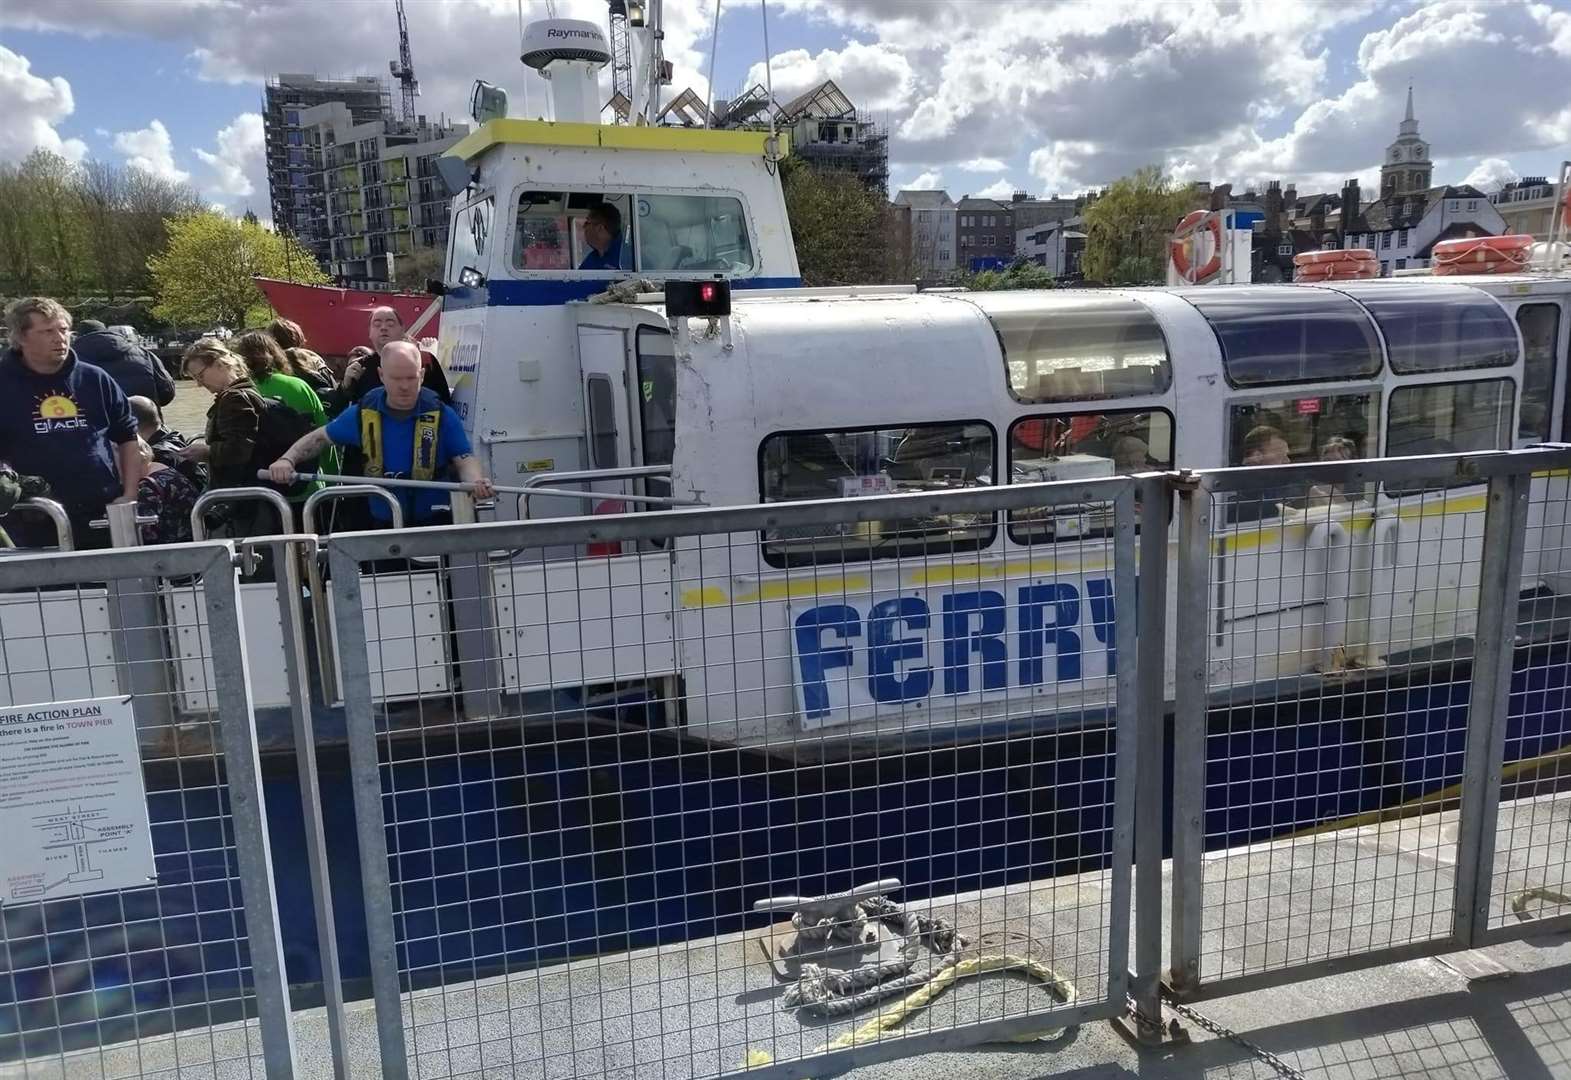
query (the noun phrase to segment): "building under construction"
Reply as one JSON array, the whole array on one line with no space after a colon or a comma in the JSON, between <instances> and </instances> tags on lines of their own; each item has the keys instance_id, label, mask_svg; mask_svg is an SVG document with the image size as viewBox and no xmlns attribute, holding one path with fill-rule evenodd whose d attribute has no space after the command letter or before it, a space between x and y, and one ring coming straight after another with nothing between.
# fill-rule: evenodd
<instances>
[{"instance_id":1,"label":"building under construction","mask_svg":"<svg viewBox=\"0 0 1571 1080\"><path fill-rule=\"evenodd\" d=\"M760 84L739 95L715 100L712 119L704 101L689 89L675 96L659 114L659 123L669 126L702 127L760 130L769 128L772 119L777 130L789 133L791 154L821 170L849 172L882 198L886 193L889 175L888 129L870 114L858 109L832 79L825 81L782 106L775 102Z\"/></svg>"}]
</instances>

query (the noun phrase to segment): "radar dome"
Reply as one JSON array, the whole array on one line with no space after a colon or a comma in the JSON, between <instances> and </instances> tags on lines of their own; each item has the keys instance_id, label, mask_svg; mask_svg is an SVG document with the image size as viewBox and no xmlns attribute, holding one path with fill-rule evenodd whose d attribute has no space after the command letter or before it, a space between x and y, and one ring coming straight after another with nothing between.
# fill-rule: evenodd
<instances>
[{"instance_id":1,"label":"radar dome","mask_svg":"<svg viewBox=\"0 0 1571 1080\"><path fill-rule=\"evenodd\" d=\"M605 35L596 24L584 20L562 19L547 19L531 23L525 30L520 60L526 65L541 71L555 61L576 61L602 65L610 62L611 54Z\"/></svg>"}]
</instances>

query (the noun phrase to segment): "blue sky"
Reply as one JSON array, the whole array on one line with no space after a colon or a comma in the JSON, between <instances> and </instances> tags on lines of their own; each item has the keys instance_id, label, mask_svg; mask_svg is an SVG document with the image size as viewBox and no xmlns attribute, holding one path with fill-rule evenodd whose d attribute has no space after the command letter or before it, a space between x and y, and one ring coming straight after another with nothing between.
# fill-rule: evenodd
<instances>
[{"instance_id":1,"label":"blue sky","mask_svg":"<svg viewBox=\"0 0 1571 1080\"><path fill-rule=\"evenodd\" d=\"M1394 136L1408 82L1415 86L1421 132L1432 143L1437 181L1496 183L1512 174L1550 173L1571 151L1571 3L1438 2L1240 3L1137 0L1023 5L985 0L770 0L770 42L777 95L783 99L827 76L890 125L893 185L942 185L954 195L1022 189L1041 194L1098 186L1144 163L1159 163L1179 178L1249 185L1278 177L1303 191L1338 187L1347 176L1375 182L1382 148ZM188 0L8 0L0 9L0 159L15 159L37 146L136 164L189 180L211 200L235 210L267 208L257 114L263 76L280 71L383 72L396 47L392 0L257 0L245 5ZM516 108L539 101L516 58L517 12L509 0L407 0L425 111L461 114L475 76L510 87ZM724 0L715 84L723 95L762 77L763 42L756 0ZM666 0L667 52L678 70L673 89L706 90L712 0ZM559 14L603 20L604 0L558 0ZM544 3L531 0L525 18L544 16Z\"/></svg>"}]
</instances>

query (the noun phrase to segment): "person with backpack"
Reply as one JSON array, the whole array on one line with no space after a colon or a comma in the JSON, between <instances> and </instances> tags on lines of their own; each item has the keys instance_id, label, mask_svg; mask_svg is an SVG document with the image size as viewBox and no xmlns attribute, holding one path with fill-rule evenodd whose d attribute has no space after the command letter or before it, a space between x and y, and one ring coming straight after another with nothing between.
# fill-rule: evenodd
<instances>
[{"instance_id":1,"label":"person with backpack","mask_svg":"<svg viewBox=\"0 0 1571 1080\"><path fill-rule=\"evenodd\" d=\"M270 334L262 331L248 331L233 340L232 349L244 362L257 392L264 398L280 402L310 420L305 431L326 425L328 416L318 395L306 381L287 373L290 366L288 357ZM293 485L287 496L292 503L303 503L309 495L324 485L321 481ZM338 472L337 459L335 455L320 464L321 471ZM259 462L259 468L270 466L272 458Z\"/></svg>"},{"instance_id":2,"label":"person with backpack","mask_svg":"<svg viewBox=\"0 0 1571 1080\"><path fill-rule=\"evenodd\" d=\"M280 446L289 447L311 428L311 418L258 393L242 360L216 338L202 338L185 351L182 363L187 376L215 396L207 416L205 441L192 443L180 456L208 463L211 488L256 486L258 470L276 457ZM232 536L255 535L261 503L247 503L234 506L230 521ZM283 523L283 528L292 528L294 523Z\"/></svg>"}]
</instances>

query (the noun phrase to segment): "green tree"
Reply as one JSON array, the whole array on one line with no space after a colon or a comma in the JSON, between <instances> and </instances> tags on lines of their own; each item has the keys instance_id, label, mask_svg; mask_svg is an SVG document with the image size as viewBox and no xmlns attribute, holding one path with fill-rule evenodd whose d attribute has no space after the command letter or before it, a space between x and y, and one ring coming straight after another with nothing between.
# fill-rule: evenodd
<instances>
[{"instance_id":1,"label":"green tree","mask_svg":"<svg viewBox=\"0 0 1571 1080\"><path fill-rule=\"evenodd\" d=\"M445 249L438 247L417 247L411 253L394 255L394 284L405 289L424 290L427 280L442 277L445 264Z\"/></svg>"},{"instance_id":2,"label":"green tree","mask_svg":"<svg viewBox=\"0 0 1571 1080\"><path fill-rule=\"evenodd\" d=\"M1034 289L1049 289L1054 287L1055 277L1044 267L1022 260L1000 270L985 270L963 275L957 283L973 291L992 291Z\"/></svg>"},{"instance_id":3,"label":"green tree","mask_svg":"<svg viewBox=\"0 0 1571 1080\"><path fill-rule=\"evenodd\" d=\"M1081 267L1086 278L1113 284L1161 283L1165 276L1167 246L1173 230L1189 207L1189 195L1163 174L1158 166L1148 166L1116 181L1083 211L1087 239Z\"/></svg>"},{"instance_id":4,"label":"green tree","mask_svg":"<svg viewBox=\"0 0 1571 1080\"><path fill-rule=\"evenodd\" d=\"M824 286L882 283L897 279L905 245L894 243L897 233L887 201L849 173L816 169L799 160L789 158L781 163L783 191L804 286Z\"/></svg>"},{"instance_id":5,"label":"green tree","mask_svg":"<svg viewBox=\"0 0 1571 1080\"><path fill-rule=\"evenodd\" d=\"M221 325L236 329L264 322L269 316L265 298L253 279L258 276L283 277L288 264L294 271L294 280L309 284L326 284L330 282L311 257L293 238L285 237L255 224L207 211L184 215L170 223L168 242L163 251L148 260L157 298L156 316L178 326L207 327Z\"/></svg>"}]
</instances>

